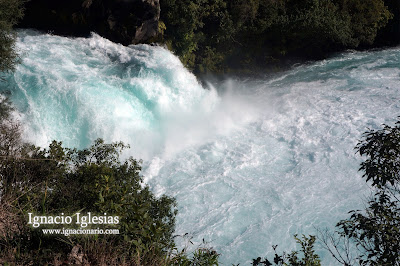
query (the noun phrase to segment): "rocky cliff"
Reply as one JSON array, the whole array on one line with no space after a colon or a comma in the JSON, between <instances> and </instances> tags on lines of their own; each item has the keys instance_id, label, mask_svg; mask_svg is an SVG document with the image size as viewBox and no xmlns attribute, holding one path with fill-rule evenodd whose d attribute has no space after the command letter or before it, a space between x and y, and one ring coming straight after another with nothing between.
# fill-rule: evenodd
<instances>
[{"instance_id":1,"label":"rocky cliff","mask_svg":"<svg viewBox=\"0 0 400 266\"><path fill-rule=\"evenodd\" d=\"M160 7L159 0L71 0L67 1L41 0L32 0L26 3L25 17L19 26L26 28L33 28L50 32L61 35L84 36L88 35L91 31L95 32L108 39L125 45L148 42L157 37L158 31L158 23L160 15Z\"/></svg>"}]
</instances>

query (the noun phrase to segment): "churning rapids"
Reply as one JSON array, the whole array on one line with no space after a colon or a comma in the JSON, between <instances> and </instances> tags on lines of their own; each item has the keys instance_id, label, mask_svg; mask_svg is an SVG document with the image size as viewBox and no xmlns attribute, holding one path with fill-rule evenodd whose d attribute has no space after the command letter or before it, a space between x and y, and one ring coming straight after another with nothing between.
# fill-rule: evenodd
<instances>
[{"instance_id":1,"label":"churning rapids","mask_svg":"<svg viewBox=\"0 0 400 266\"><path fill-rule=\"evenodd\" d=\"M23 60L14 74L7 76L8 82L0 82L0 90L8 92L18 111L15 115L24 127L25 138L43 147L54 139L63 141L66 146L84 148L99 136L108 142L121 140L132 146L127 155L144 159L144 179L157 194L166 193L177 198L179 206L176 234L189 233L197 245L204 239L220 253L223 264L240 263L247 266L251 259L259 256L272 255L272 244L279 244L279 252L296 248L293 233L315 234L315 227L332 227L341 219L348 217L349 210L363 207L363 199L370 193L358 170L361 159L355 153L354 146L367 128L379 128L383 123L392 124L400 113L400 48L369 52L349 52L324 61L295 67L291 70L263 80L228 80L218 85L207 84L203 87L190 72L183 67L178 58L164 48L144 45L126 47L113 43L94 34L91 38L70 38L47 35L25 30L19 32L17 47ZM322 255L324 265L334 264L334 260L318 246L317 252Z\"/></svg>"}]
</instances>

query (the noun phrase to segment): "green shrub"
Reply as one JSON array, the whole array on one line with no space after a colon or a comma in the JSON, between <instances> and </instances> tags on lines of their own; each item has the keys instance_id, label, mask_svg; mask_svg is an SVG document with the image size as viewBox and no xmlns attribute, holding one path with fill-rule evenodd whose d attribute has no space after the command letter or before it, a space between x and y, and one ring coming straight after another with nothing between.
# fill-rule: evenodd
<instances>
[{"instance_id":1,"label":"green shrub","mask_svg":"<svg viewBox=\"0 0 400 266\"><path fill-rule=\"evenodd\" d=\"M360 170L363 171L367 182L371 183L375 190L374 196L369 199L367 208L363 211L359 210L351 211L351 218L340 221L337 226L341 235L346 236L356 243L358 249L362 251L358 259L361 265L371 264L378 265L398 265L400 261L400 176L399 172L400 166L399 160L400 156L400 120L393 126L384 125L384 128L379 130L370 130L365 133L356 148L360 155L366 158L361 164Z\"/></svg>"},{"instance_id":2,"label":"green shrub","mask_svg":"<svg viewBox=\"0 0 400 266\"><path fill-rule=\"evenodd\" d=\"M127 256L140 254L142 263L155 257L162 257L166 255L166 251L174 246L173 235L176 211L174 199L166 196L156 198L147 185L144 185L140 173L140 162L131 158L121 163L118 156L126 146L121 143L106 144L99 138L90 149L79 150L62 148L61 143L54 142L45 150L34 147L23 147L21 154L24 158L13 158L7 161L2 161L2 169L0 173L2 184L9 184L1 187L2 200L8 198L15 198L14 206L20 210L20 215L27 217L27 212L48 215L72 214L78 212L85 213L89 212L93 214L119 216L120 220L117 226L121 234L113 236L112 240L115 245L121 245L123 249L122 253ZM78 243L91 236L74 236L64 237L43 235L40 230L31 229L30 243L19 243L30 250L41 249L44 257L44 253L48 248L50 253L63 252L70 248L63 242ZM55 240L60 237L64 242Z\"/></svg>"},{"instance_id":3,"label":"green shrub","mask_svg":"<svg viewBox=\"0 0 400 266\"><path fill-rule=\"evenodd\" d=\"M392 17L383 0L271 0L230 0L198 0L194 1L180 0L161 0L161 19L166 25L164 40L181 59L186 66L198 72L226 72L233 68L242 69L248 69L264 67L281 59L295 56L308 59L313 58L322 58L334 52L349 48L365 47L374 43L378 30L384 27Z\"/></svg>"},{"instance_id":4,"label":"green shrub","mask_svg":"<svg viewBox=\"0 0 400 266\"><path fill-rule=\"evenodd\" d=\"M282 256L276 253L277 246L272 246L275 252L275 256L273 260L274 264L276 265L307 266L320 266L321 262L318 255L314 252L314 244L316 240L315 236L310 235L309 237L303 235L301 239L294 235L296 242L301 245L301 250L302 258L298 257L300 251L293 251L289 253L283 252ZM273 265L266 257L263 261L261 257L256 258L258 259L253 259L252 266L264 265Z\"/></svg>"},{"instance_id":5,"label":"green shrub","mask_svg":"<svg viewBox=\"0 0 400 266\"><path fill-rule=\"evenodd\" d=\"M13 26L23 17L23 10L22 6L24 1L20 0L0 0L0 72L4 72L11 71L15 68L16 64L20 61L17 53L15 47L16 34L13 30Z\"/></svg>"}]
</instances>

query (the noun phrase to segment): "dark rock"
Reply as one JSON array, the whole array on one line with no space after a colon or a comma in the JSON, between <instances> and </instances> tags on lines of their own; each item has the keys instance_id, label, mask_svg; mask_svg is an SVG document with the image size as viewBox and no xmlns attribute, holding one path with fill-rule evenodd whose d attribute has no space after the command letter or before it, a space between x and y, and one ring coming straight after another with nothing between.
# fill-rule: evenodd
<instances>
[{"instance_id":1,"label":"dark rock","mask_svg":"<svg viewBox=\"0 0 400 266\"><path fill-rule=\"evenodd\" d=\"M95 32L104 37L116 42L126 45L146 42L157 37L158 33L158 23L160 15L160 7L159 0L68 0L63 1L45 0L32 0L26 3L25 17L18 27L29 28L34 28L62 35L83 36L89 35L91 31Z\"/></svg>"}]
</instances>

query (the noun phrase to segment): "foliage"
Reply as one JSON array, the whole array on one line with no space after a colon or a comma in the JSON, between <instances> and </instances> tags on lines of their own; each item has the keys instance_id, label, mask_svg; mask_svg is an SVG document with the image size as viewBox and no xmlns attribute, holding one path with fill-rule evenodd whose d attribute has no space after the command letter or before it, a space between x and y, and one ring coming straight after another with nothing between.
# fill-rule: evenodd
<instances>
[{"instance_id":1,"label":"foliage","mask_svg":"<svg viewBox=\"0 0 400 266\"><path fill-rule=\"evenodd\" d=\"M396 0L384 0L385 6L387 6L388 10L393 14L393 17L388 23L385 27L378 31L378 34L376 40L376 44L383 46L394 45L398 45L400 41L400 2Z\"/></svg>"},{"instance_id":2,"label":"foliage","mask_svg":"<svg viewBox=\"0 0 400 266\"><path fill-rule=\"evenodd\" d=\"M218 265L218 260L219 254L217 254L217 252L212 249L204 248L199 248L194 252L193 259L191 265L210 265L208 266Z\"/></svg>"},{"instance_id":3,"label":"foliage","mask_svg":"<svg viewBox=\"0 0 400 266\"><path fill-rule=\"evenodd\" d=\"M179 266L218 266L219 264L218 260L219 258L219 254L212 248L203 247L199 247L189 256L185 251L175 254L171 256L168 262L168 265Z\"/></svg>"},{"instance_id":4,"label":"foliage","mask_svg":"<svg viewBox=\"0 0 400 266\"><path fill-rule=\"evenodd\" d=\"M98 138L90 148L81 150L64 148L61 142L53 141L46 150L24 143L20 137L18 124L12 122L10 114L12 107L7 98L1 98L0 105L0 263L44 265L49 263L60 264L67 262L71 264L106 265L218 265L218 254L211 248L200 246L190 255L186 251L178 252L174 242L174 230L176 211L175 199L167 196L155 197L140 175L141 161L130 158L121 162L120 155L127 146L120 142L109 144ZM119 235L46 235L41 230L27 225L27 212L45 216L70 215L77 213L86 214L120 216L119 223L112 225L104 225L105 229L119 229ZM55 225L46 225L45 228L60 228ZM70 224L69 228L79 228L79 225ZM87 229L100 227L95 225L88 225Z\"/></svg>"},{"instance_id":5,"label":"foliage","mask_svg":"<svg viewBox=\"0 0 400 266\"><path fill-rule=\"evenodd\" d=\"M190 245L193 246L192 238L187 233L182 236L178 235L175 237L181 237L185 239L187 243L184 248L180 252L178 249L174 249L169 261L169 265L184 266L201 266L205 265L214 266L218 266L219 264L218 260L220 255L211 247L209 247L207 242L203 238L202 244L196 247L196 248L190 255L186 252Z\"/></svg>"},{"instance_id":6,"label":"foliage","mask_svg":"<svg viewBox=\"0 0 400 266\"><path fill-rule=\"evenodd\" d=\"M122 143L106 144L100 139L89 149L79 150L62 148L61 143L54 142L45 150L30 146L22 147L18 158L12 157L1 161L2 166L0 171L2 200L14 198L14 207L21 210L21 215L31 212L46 215L72 214L77 212L99 214L106 214L120 217L119 228L120 234L113 237L113 243L124 247L123 252L128 256L140 253L142 263L147 259L165 256L165 250L173 247L173 234L176 211L174 199L166 196L156 198L146 185L142 184L142 179L140 175L140 162L131 158L121 163L118 157L121 150L126 147ZM50 237L41 234L39 230L31 229L30 243L19 243L23 247L31 250L39 249L44 250L48 249L54 252L65 252L69 247L62 243L55 240L61 236ZM89 236L60 237L70 243L81 242Z\"/></svg>"},{"instance_id":7,"label":"foliage","mask_svg":"<svg viewBox=\"0 0 400 266\"><path fill-rule=\"evenodd\" d=\"M388 20L392 18L392 15L389 11L385 5L384 1L368 0L348 0L346 1L342 0L338 0L339 4L343 9L346 16L350 18L350 28L353 34L354 41L354 45L357 47L359 44L364 45L369 45L373 43L377 34L378 30L387 24Z\"/></svg>"},{"instance_id":8,"label":"foliage","mask_svg":"<svg viewBox=\"0 0 400 266\"><path fill-rule=\"evenodd\" d=\"M341 234L353 240L358 248L362 250L361 254L358 258L360 265L400 265L400 206L398 200L392 200L388 194L383 191L378 191L374 197L368 201L369 205L364 212L358 211L351 211L351 217L338 223L338 226L341 230Z\"/></svg>"},{"instance_id":9,"label":"foliage","mask_svg":"<svg viewBox=\"0 0 400 266\"><path fill-rule=\"evenodd\" d=\"M368 183L371 184L374 190L374 195L369 198L365 210L353 210L349 212L352 215L347 219L340 221L337 225L338 230L335 234L327 232L322 232L320 238L324 246L334 257L339 262L345 265L351 265L357 263L361 265L400 265L400 201L399 176L400 140L399 136L400 120L392 127L387 125L383 125L383 129L377 130L370 129L363 134L363 138L359 141L356 147L357 152L366 159L361 164L360 170ZM351 247L355 244L355 248Z\"/></svg>"},{"instance_id":10,"label":"foliage","mask_svg":"<svg viewBox=\"0 0 400 266\"><path fill-rule=\"evenodd\" d=\"M301 250L302 258L298 257L300 251L293 251L290 253L285 253L284 251L282 255L278 255L276 252L277 246L272 246L275 252L274 263L276 265L281 265L304 266L320 266L321 264L319 257L314 250L314 244L316 240L315 236L310 235L309 237L303 235L301 240L296 234L294 237L297 243L301 245ZM266 257L263 262L260 256L256 259L253 259L252 266L263 265L273 265Z\"/></svg>"},{"instance_id":11,"label":"foliage","mask_svg":"<svg viewBox=\"0 0 400 266\"><path fill-rule=\"evenodd\" d=\"M225 32L222 27L230 24L226 8L226 3L222 0L197 0L193 1L185 0L165 0L160 1L162 13L161 18L166 26L166 38L172 45L173 50L179 55L186 66L193 68L200 61L195 57L202 57L201 53L206 53L213 50L217 44L225 40L229 32Z\"/></svg>"},{"instance_id":12,"label":"foliage","mask_svg":"<svg viewBox=\"0 0 400 266\"><path fill-rule=\"evenodd\" d=\"M370 130L364 134L363 139L359 141L356 148L360 155L365 156L366 160L361 163L360 170L364 172L364 176L367 182L372 182L372 186L376 188L375 194L368 202L368 207L363 211L358 210L350 212L351 216L349 219L340 221L337 226L340 230L340 234L353 240L362 252L358 259L360 265L375 264L384 265L388 264L393 265L400 265L400 203L399 199L400 193L399 185L400 181L399 174L400 144L400 120L392 127L386 125L380 130Z\"/></svg>"},{"instance_id":13,"label":"foliage","mask_svg":"<svg viewBox=\"0 0 400 266\"><path fill-rule=\"evenodd\" d=\"M0 96L0 152L0 156L7 156L14 155L16 152L15 148L20 140L20 135L19 124L13 121L9 114L13 111L13 109L10 103L7 98Z\"/></svg>"},{"instance_id":14,"label":"foliage","mask_svg":"<svg viewBox=\"0 0 400 266\"><path fill-rule=\"evenodd\" d=\"M22 18L23 14L23 0L0 0L0 72L12 71L15 67L19 60L19 58L15 48L15 43L16 35L13 30L13 26Z\"/></svg>"},{"instance_id":15,"label":"foliage","mask_svg":"<svg viewBox=\"0 0 400 266\"><path fill-rule=\"evenodd\" d=\"M354 242L350 240L348 236L342 234L338 234L338 232L333 232L326 228L324 229L317 229L318 233L317 237L322 245L322 247L329 251L333 258L341 264L347 266L351 265L355 265L358 257L360 253L358 251L354 246Z\"/></svg>"},{"instance_id":16,"label":"foliage","mask_svg":"<svg viewBox=\"0 0 400 266\"><path fill-rule=\"evenodd\" d=\"M400 121L398 121L393 128L385 124L382 130L370 130L363 135L364 139L357 144L356 148L360 155L367 157L365 161L361 163L360 171L364 172L363 177L365 177L367 182L372 180L372 186L382 188L389 184L396 187L400 182L400 125Z\"/></svg>"},{"instance_id":17,"label":"foliage","mask_svg":"<svg viewBox=\"0 0 400 266\"><path fill-rule=\"evenodd\" d=\"M232 67L249 68L273 63L277 59L293 56L307 58L321 58L333 52L346 48L355 48L372 44L376 38L378 30L384 27L392 17L383 0L304 0L300 1L294 0L197 0L193 1L183 0L161 0L161 18L166 27L164 39L178 56L179 55L185 65L199 72L205 72L209 71L218 72L228 71Z\"/></svg>"}]
</instances>

